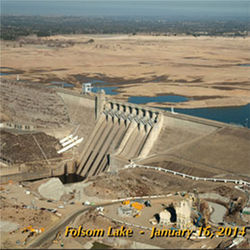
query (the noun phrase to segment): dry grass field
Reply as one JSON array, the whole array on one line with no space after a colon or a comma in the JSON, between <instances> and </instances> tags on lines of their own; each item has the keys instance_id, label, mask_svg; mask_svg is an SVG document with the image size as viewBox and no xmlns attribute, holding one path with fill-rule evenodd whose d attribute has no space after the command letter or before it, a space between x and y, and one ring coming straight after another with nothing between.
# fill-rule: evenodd
<instances>
[{"instance_id":1,"label":"dry grass field","mask_svg":"<svg viewBox=\"0 0 250 250\"><path fill-rule=\"evenodd\" d=\"M74 83L79 87L82 82L92 79L103 80L115 86L120 86L118 98L126 98L131 95L152 96L168 94L181 95L191 97L191 101L174 104L178 107L188 108L197 107L232 106L244 105L250 102L250 67L239 66L239 64L250 64L250 38L196 37L188 37L148 36L138 35L134 36L122 35L84 35L64 36L60 35L48 38L41 38L35 42L36 38L31 39L30 42L1 42L2 67L8 67L12 69L1 68L3 72L10 70L23 72L19 78L45 83L54 80L60 80ZM53 41L63 46L48 46ZM10 79L16 75L9 75ZM70 40L70 46L67 45Z\"/></svg>"}]
</instances>

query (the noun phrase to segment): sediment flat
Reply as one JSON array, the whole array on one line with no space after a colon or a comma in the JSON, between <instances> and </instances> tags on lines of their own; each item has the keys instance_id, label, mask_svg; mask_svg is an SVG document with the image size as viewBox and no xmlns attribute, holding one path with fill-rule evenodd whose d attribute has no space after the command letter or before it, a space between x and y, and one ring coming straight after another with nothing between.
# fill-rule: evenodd
<instances>
[{"instance_id":1,"label":"sediment flat","mask_svg":"<svg viewBox=\"0 0 250 250\"><path fill-rule=\"evenodd\" d=\"M44 38L24 38L14 42L2 41L2 72L24 72L20 75L21 79L44 83L48 83L53 80L70 82L81 88L81 83L91 80L102 80L110 85L119 86L117 98L126 99L131 96L179 95L189 97L189 101L175 104L165 103L166 104L151 103L152 106L174 106L178 108L216 107L223 106L238 106L250 103L250 67L244 66L250 63L250 38L210 37L176 36L124 35L111 35L107 36L97 35L60 35ZM16 78L15 74L3 77Z\"/></svg>"}]
</instances>

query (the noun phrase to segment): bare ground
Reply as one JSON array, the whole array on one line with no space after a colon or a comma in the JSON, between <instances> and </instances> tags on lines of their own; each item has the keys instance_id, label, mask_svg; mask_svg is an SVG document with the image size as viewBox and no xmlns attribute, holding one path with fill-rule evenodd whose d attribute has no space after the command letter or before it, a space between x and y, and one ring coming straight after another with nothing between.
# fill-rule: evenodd
<instances>
[{"instance_id":1,"label":"bare ground","mask_svg":"<svg viewBox=\"0 0 250 250\"><path fill-rule=\"evenodd\" d=\"M0 98L1 107L0 112L2 121L12 121L20 123L35 125L36 128L56 128L61 127L69 123L69 117L65 106L61 99L53 90L36 85L31 82L22 82L4 79L1 79L0 88L1 93Z\"/></svg>"},{"instance_id":2,"label":"bare ground","mask_svg":"<svg viewBox=\"0 0 250 250\"><path fill-rule=\"evenodd\" d=\"M249 38L198 37L181 37L125 36L115 36L103 37L98 35L94 36L74 35L76 36L57 36L43 39L40 43L27 43L18 48L18 43L2 42L2 66L11 68L11 70L23 72L21 79L30 79L37 82L47 83L53 80L61 80L75 83L79 88L82 82L93 79L102 80L114 85L120 86L118 98L124 99L131 95L152 96L167 94L183 95L191 98L191 101L175 104L175 106L184 108L203 107L230 106L244 105L250 102L250 88L249 67L241 67L240 64L249 64L250 57L249 52ZM57 42L61 41L65 43L73 41L74 46L64 48L60 46L52 47L48 46L46 40L50 43L53 39ZM94 43L85 43L90 39L94 39ZM16 75L10 75L6 77L12 78Z\"/></svg>"},{"instance_id":3,"label":"bare ground","mask_svg":"<svg viewBox=\"0 0 250 250\"><path fill-rule=\"evenodd\" d=\"M20 163L38 161L45 160L43 153L45 153L47 159L53 159L57 158L60 159L60 155L57 153L56 148L59 148L59 142L54 138L43 133L26 134L18 135L13 134L5 131L1 131L1 140L2 146L0 154L2 158L6 158L8 160L13 163ZM37 146L36 140L38 142L43 151Z\"/></svg>"},{"instance_id":4,"label":"bare ground","mask_svg":"<svg viewBox=\"0 0 250 250\"><path fill-rule=\"evenodd\" d=\"M161 194L166 194L173 191L173 192L182 191L192 192L194 188L200 191L198 192L207 192L211 191L216 190L216 192L228 197L242 195L242 193L233 188L233 186L215 183L212 186L211 183L186 179L185 180L181 177L175 176L152 170L146 169L128 169L119 171L117 175L108 172L95 177L92 177L88 180L94 182L83 190L87 195L99 197L105 199L114 199L119 198Z\"/></svg>"}]
</instances>

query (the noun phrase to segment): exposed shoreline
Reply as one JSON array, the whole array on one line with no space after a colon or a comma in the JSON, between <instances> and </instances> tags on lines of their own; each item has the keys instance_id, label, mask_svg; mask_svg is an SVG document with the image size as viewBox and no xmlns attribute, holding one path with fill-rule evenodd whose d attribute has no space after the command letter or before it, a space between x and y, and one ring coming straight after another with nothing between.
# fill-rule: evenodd
<instances>
[{"instance_id":1,"label":"exposed shoreline","mask_svg":"<svg viewBox=\"0 0 250 250\"><path fill-rule=\"evenodd\" d=\"M111 97L124 100L131 96L150 96L175 95L189 98L187 102L171 103L156 103L151 102L147 105L156 107L195 108L229 107L236 106L243 106L250 103L250 67L243 67L239 65L249 65L250 60L246 52L250 50L249 42L250 37L242 38L215 37L169 36L135 35L112 35L108 36L96 35L59 35L46 38L38 38L29 43L19 46L19 42L11 42L1 41L2 47L2 72L10 72L14 75L3 76L14 80L19 73L20 80L25 80L46 84L52 81L60 81L72 83L76 86L76 91L80 91L81 84L92 80L101 81L95 85L118 87L117 94ZM49 47L48 41L54 40L61 46ZM73 45L68 47L63 47L69 40L77 42ZM85 43L90 39L94 40L90 43Z\"/></svg>"}]
</instances>

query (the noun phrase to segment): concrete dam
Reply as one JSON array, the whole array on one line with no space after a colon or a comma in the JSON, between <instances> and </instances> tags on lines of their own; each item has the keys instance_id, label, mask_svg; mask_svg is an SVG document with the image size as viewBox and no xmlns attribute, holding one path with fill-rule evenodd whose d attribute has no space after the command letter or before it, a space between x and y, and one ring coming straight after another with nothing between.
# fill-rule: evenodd
<instances>
[{"instance_id":1,"label":"concrete dam","mask_svg":"<svg viewBox=\"0 0 250 250\"><path fill-rule=\"evenodd\" d=\"M118 161L124 163L131 159L141 157L145 157L149 152L160 131L162 124L161 114L160 113L149 108L143 108L132 104L119 102L111 100L107 100L104 93L99 93L96 98L95 112L97 121L94 129L85 144L78 161L76 174L85 177L94 176L106 170L111 166L115 158L116 166Z\"/></svg>"},{"instance_id":2,"label":"concrete dam","mask_svg":"<svg viewBox=\"0 0 250 250\"><path fill-rule=\"evenodd\" d=\"M57 98L57 104L61 115L54 118L56 107L51 110L51 114L44 114L40 109L35 111L38 121L48 125L39 128L34 125L34 131L30 132L25 131L24 139L31 140L33 146L29 150L39 156L39 162L27 161L22 164L18 163L6 166L1 173L1 182L31 180L59 176L73 175L82 179L100 174L107 171L116 172L132 161L137 164L152 166L182 173L187 175L208 178L220 177L228 178L232 175L237 179L249 180L249 167L250 157L249 153L250 141L250 129L242 128L223 123L177 113L173 113L143 105L139 105L115 99L101 92L94 96L84 95L73 91L62 89L58 89L52 93L47 94L51 101ZM71 133L85 139L77 147L62 154L55 153L62 147L55 148L55 143ZM26 124L27 120L35 118L33 112L31 116L18 119L18 124ZM48 112L51 104L46 98L42 111ZM10 140L9 145L9 157L13 156L12 144ZM33 138L35 132L38 139L40 147L35 143ZM60 158L55 160L52 151ZM36 100L35 95L30 95L29 98ZM47 123L48 117L54 122Z\"/></svg>"}]
</instances>

